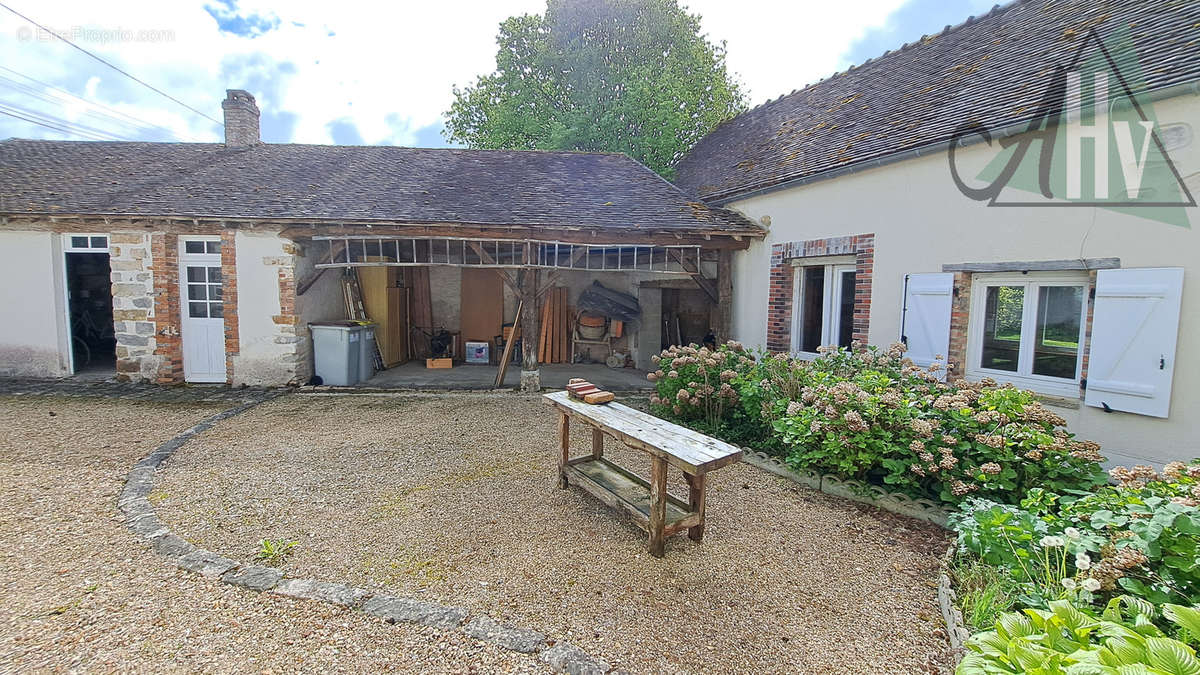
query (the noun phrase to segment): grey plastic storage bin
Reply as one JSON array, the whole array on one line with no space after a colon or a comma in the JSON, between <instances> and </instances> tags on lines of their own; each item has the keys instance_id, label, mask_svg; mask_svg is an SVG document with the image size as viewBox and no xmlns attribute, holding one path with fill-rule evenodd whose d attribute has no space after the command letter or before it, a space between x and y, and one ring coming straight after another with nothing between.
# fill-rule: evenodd
<instances>
[{"instance_id":1,"label":"grey plastic storage bin","mask_svg":"<svg viewBox=\"0 0 1200 675\"><path fill-rule=\"evenodd\" d=\"M377 325L372 323L361 326L361 337L359 343L360 348L359 365L359 381L362 382L367 380L374 376L376 372L375 367L375 358L376 350L375 337Z\"/></svg>"},{"instance_id":2,"label":"grey plastic storage bin","mask_svg":"<svg viewBox=\"0 0 1200 675\"><path fill-rule=\"evenodd\" d=\"M361 345L363 327L357 323L346 321L329 321L309 324L313 345L314 371L325 385L338 386L352 386L360 381L360 363L363 352Z\"/></svg>"}]
</instances>

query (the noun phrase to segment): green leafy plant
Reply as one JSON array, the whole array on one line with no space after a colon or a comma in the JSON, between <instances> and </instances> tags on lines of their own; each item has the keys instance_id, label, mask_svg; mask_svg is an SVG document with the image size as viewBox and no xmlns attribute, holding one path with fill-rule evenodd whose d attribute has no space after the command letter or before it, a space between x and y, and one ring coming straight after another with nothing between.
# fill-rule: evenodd
<instances>
[{"instance_id":1,"label":"green leafy plant","mask_svg":"<svg viewBox=\"0 0 1200 675\"><path fill-rule=\"evenodd\" d=\"M1000 614L1013 610L1017 604L1017 586L1004 569L985 563L973 555L967 553L957 555L950 561L949 571L956 594L957 605L963 613L963 619L972 632L990 629Z\"/></svg>"},{"instance_id":2,"label":"green leafy plant","mask_svg":"<svg viewBox=\"0 0 1200 675\"><path fill-rule=\"evenodd\" d=\"M1065 596L1085 602L1101 602L1117 593L1130 594L1156 604L1171 602L1190 604L1200 602L1200 503L1194 497L1200 477L1200 465L1169 464L1160 475L1148 467L1116 468L1111 472L1118 483L1089 492L1058 494L1038 489L1031 490L1019 507L982 499L969 500L949 521L962 548L1008 574L1018 586L1022 604L1042 607L1050 600ZM1045 574L1046 541L1057 545L1056 575Z\"/></svg>"},{"instance_id":3,"label":"green leafy plant","mask_svg":"<svg viewBox=\"0 0 1200 675\"><path fill-rule=\"evenodd\" d=\"M1041 675L1195 675L1200 672L1200 662L1195 653L1197 631L1200 627L1200 608L1164 604L1162 611L1174 634L1169 636L1155 624L1158 612L1154 606L1140 599L1124 596L1112 599L1098 618L1087 609L1065 600L1051 602L1048 609L1027 609L1022 613L1005 613L998 618L993 630L974 635L967 642L968 653L956 669L956 675L992 675L1004 673L1028 673Z\"/></svg>"},{"instance_id":4,"label":"green leafy plant","mask_svg":"<svg viewBox=\"0 0 1200 675\"><path fill-rule=\"evenodd\" d=\"M271 565L279 564L283 562L297 544L297 541L273 540L265 538L259 541L260 549L256 555L256 559Z\"/></svg>"}]
</instances>

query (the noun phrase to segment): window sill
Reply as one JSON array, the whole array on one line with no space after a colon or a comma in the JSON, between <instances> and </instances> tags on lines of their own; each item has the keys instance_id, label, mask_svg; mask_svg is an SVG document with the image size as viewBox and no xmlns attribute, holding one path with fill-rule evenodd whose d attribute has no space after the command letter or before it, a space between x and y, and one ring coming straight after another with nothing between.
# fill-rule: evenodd
<instances>
[{"instance_id":1,"label":"window sill","mask_svg":"<svg viewBox=\"0 0 1200 675\"><path fill-rule=\"evenodd\" d=\"M1019 388L1029 390L1039 395L1039 398L1052 399L1060 399L1066 401L1079 400L1079 383L1075 381L1054 381L1048 378L1021 376L999 371L967 369L966 378L972 381L977 381L987 377L1002 383L1010 383Z\"/></svg>"}]
</instances>

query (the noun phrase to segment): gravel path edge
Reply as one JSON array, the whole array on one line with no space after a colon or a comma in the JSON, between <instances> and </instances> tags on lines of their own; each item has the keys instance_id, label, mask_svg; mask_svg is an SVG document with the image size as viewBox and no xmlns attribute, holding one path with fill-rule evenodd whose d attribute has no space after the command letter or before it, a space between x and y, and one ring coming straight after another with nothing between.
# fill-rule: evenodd
<instances>
[{"instance_id":1,"label":"gravel path edge","mask_svg":"<svg viewBox=\"0 0 1200 675\"><path fill-rule=\"evenodd\" d=\"M306 578L286 578L280 569L244 563L198 547L175 534L159 519L149 499L157 469L189 440L220 422L287 393L283 391L268 391L255 394L251 399L207 418L163 443L134 465L117 500L117 506L128 529L152 547L154 551L182 569L249 590L333 604L374 616L388 623L408 623L444 630L460 630L470 637L522 654L537 654L540 661L555 671L575 675L603 675L612 669L608 663L565 641L557 641L551 646L539 631L500 624L485 613L472 613L463 608L380 594L363 588Z\"/></svg>"}]
</instances>

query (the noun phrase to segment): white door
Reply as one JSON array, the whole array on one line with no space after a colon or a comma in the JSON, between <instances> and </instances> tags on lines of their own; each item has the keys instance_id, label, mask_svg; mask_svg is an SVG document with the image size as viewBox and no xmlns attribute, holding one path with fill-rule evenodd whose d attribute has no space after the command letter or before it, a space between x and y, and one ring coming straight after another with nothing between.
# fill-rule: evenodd
<instances>
[{"instance_id":1,"label":"white door","mask_svg":"<svg viewBox=\"0 0 1200 675\"><path fill-rule=\"evenodd\" d=\"M224 318L222 294L220 239L216 237L181 237L179 263L181 290L180 303L184 376L187 382L226 382L226 366Z\"/></svg>"},{"instance_id":2,"label":"white door","mask_svg":"<svg viewBox=\"0 0 1200 675\"><path fill-rule=\"evenodd\" d=\"M949 347L953 284L954 275L950 273L925 273L907 275L903 309L901 338L908 346L907 356L918 366L927 368L941 356L940 362L944 365ZM944 379L946 372L944 368L938 374Z\"/></svg>"}]
</instances>

